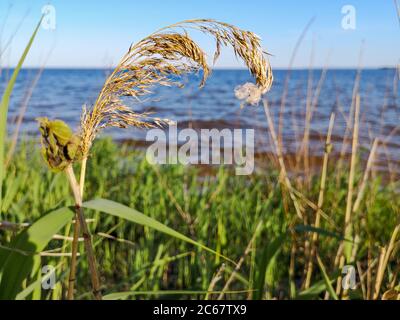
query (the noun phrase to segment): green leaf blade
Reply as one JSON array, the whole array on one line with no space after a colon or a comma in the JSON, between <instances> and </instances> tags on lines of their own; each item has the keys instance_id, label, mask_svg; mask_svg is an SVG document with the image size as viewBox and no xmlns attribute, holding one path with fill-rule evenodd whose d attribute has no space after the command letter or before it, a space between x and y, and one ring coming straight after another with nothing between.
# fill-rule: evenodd
<instances>
[{"instance_id":1,"label":"green leaf blade","mask_svg":"<svg viewBox=\"0 0 400 320\"><path fill-rule=\"evenodd\" d=\"M13 251L0 248L0 299L15 299L17 295L22 289L22 283L32 272L37 262L38 253L44 249L55 234L63 227L72 220L74 214L72 210L66 207L52 211L38 220L28 228L24 230L12 240L9 246Z\"/></svg>"},{"instance_id":2,"label":"green leaf blade","mask_svg":"<svg viewBox=\"0 0 400 320\"><path fill-rule=\"evenodd\" d=\"M1 100L0 105L0 209L2 206L2 188L3 180L5 176L4 157L4 150L7 128L7 119L10 99L16 80L24 62L28 54L42 22L43 17L42 17L36 27L17 65L14 70L12 75L6 87Z\"/></svg>"},{"instance_id":3,"label":"green leaf blade","mask_svg":"<svg viewBox=\"0 0 400 320\"><path fill-rule=\"evenodd\" d=\"M202 244L180 233L156 220L145 215L136 210L116 202L110 200L102 199L96 199L83 203L83 207L87 209L91 209L113 215L130 221L153 229L178 239L189 243L214 254L220 256L226 260L231 262L235 264L235 262L228 258L222 255Z\"/></svg>"}]
</instances>

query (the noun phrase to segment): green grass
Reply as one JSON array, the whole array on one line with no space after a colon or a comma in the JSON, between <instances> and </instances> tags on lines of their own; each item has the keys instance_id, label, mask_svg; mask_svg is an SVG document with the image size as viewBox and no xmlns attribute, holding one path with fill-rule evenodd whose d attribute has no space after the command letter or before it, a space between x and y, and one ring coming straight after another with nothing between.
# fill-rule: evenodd
<instances>
[{"instance_id":1,"label":"green grass","mask_svg":"<svg viewBox=\"0 0 400 320\"><path fill-rule=\"evenodd\" d=\"M300 293L305 263L304 244L314 230L304 227L296 219L290 199L278 183L278 172L273 168L248 176L235 176L229 167L219 167L206 174L199 168L178 165L154 167L146 162L144 153L106 139L96 142L88 163L85 199L106 198L129 206L235 261L239 261L253 236L255 241L224 297L234 299L257 298L289 298L291 285ZM105 293L135 291L134 298L157 298L163 296L162 290L174 292L173 298L203 298L216 272L225 263L223 277L212 290L220 291L236 265L214 254L150 228L95 211L85 209L85 216L96 219L90 226L94 236L94 244ZM33 223L46 213L57 208L73 205L66 175L50 173L40 155L38 145L31 142L21 143L6 174L1 220L17 223ZM373 258L379 257L379 248L387 245L399 219L400 202L395 185L383 184L378 178L369 183L361 206L354 219L354 231L361 239L355 260L366 270L368 263L368 251ZM347 192L347 175L345 169L337 181L331 168L328 173L323 210L332 220L331 224L322 219L318 254L324 267L324 273L315 263L309 298L323 297L324 292L333 288L324 286L329 278L335 289L338 270L333 264L342 236ZM64 297L68 275L68 257L41 257L41 265L50 264L57 267L57 290L42 291L40 298L57 299ZM90 281L86 259L80 258L78 265L76 298L90 298ZM386 286L394 280L399 263L398 256L390 260L383 282L382 292L386 291ZM309 190L302 188L302 192L312 203L317 203L319 179L316 175ZM290 254L293 243L297 245L294 274L291 284L289 276ZM14 237L13 232L0 230L0 243L7 248ZM65 242L53 239L45 250L61 248ZM355 185L362 179L363 168L358 166ZM68 224L59 234L73 235ZM309 206L306 213L310 222L315 213ZM351 296L362 296L359 287ZM71 248L67 242L63 252L68 252ZM293 234L290 226L298 226ZM34 276L25 286L35 281ZM148 295L149 291L160 293ZM211 294L212 299L219 294Z\"/></svg>"}]
</instances>

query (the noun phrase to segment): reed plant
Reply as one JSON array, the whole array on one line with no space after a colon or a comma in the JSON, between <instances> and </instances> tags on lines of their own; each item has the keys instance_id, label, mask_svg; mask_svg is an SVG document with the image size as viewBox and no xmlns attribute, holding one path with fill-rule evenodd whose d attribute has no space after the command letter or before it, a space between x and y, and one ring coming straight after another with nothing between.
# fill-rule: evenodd
<instances>
[{"instance_id":1,"label":"reed plant","mask_svg":"<svg viewBox=\"0 0 400 320\"><path fill-rule=\"evenodd\" d=\"M259 97L270 89L273 79L271 68L264 56L259 39L254 33L242 30L232 25L214 20L199 20L189 20L168 26L154 33L130 47L117 66L107 79L100 93L93 106L89 108L84 107L82 112L80 130L76 135L62 120L49 120L45 118L38 119L42 136L43 154L48 165L54 172L62 171L66 173L74 195L76 212L75 219L80 222L74 224L74 235L72 245L72 255L69 281L70 285L68 298L73 299L79 231L81 227L84 240L85 248L89 263L94 296L100 301L101 297L100 280L90 234L83 211L82 203L87 162L92 144L99 132L108 127L126 128L131 127L144 128L161 127L171 123L171 120L152 117L147 113L139 114L126 105L122 98L129 96L139 101L143 97L151 94L151 90L155 85L163 86L182 85L177 79L184 74L202 71L202 79L199 87L204 85L210 72L205 52L189 37L188 30L194 29L213 37L216 42L216 49L214 55L214 62L219 58L221 46L231 45L236 55L242 59L255 79L256 83L255 90ZM81 162L80 182L78 184L72 165L77 162Z\"/></svg>"}]
</instances>

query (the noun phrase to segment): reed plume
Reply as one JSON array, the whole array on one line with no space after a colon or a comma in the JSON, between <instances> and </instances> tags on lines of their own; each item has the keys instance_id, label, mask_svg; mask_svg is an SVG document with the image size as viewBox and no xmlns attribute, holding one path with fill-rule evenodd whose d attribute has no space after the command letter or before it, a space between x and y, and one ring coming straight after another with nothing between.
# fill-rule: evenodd
<instances>
[{"instance_id":1,"label":"reed plume","mask_svg":"<svg viewBox=\"0 0 400 320\"><path fill-rule=\"evenodd\" d=\"M260 39L254 33L242 30L233 25L213 20L198 19L185 21L163 28L131 46L106 81L97 99L92 108L84 107L81 119L81 137L83 154L87 156L92 143L99 131L107 127L114 127L125 128L130 126L142 128L158 127L170 123L167 119L154 118L148 113L137 113L123 102L122 97L129 96L141 101L142 97L150 95L152 89L155 85L168 86L184 86L179 80L183 74L203 71L200 87L204 85L211 71L210 70L205 52L189 37L188 30L197 30L214 38L216 42L216 47L213 60L215 64L220 54L222 46L232 46L236 56L242 59L255 79L259 96L270 89L273 79L271 68L261 48Z\"/></svg>"}]
</instances>

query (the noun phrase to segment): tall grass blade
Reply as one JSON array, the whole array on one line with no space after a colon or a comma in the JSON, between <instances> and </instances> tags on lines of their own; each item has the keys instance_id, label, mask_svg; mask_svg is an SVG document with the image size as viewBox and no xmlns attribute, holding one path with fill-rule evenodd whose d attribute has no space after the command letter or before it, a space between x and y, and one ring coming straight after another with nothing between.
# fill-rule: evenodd
<instances>
[{"instance_id":1,"label":"tall grass blade","mask_svg":"<svg viewBox=\"0 0 400 320\"><path fill-rule=\"evenodd\" d=\"M256 300L261 300L263 297L265 284L267 275L273 267L276 262L276 258L279 253L286 238L288 234L284 234L275 239L268 244L265 248L262 254L261 259L258 266L258 271L255 282L254 286L256 291L252 297Z\"/></svg>"},{"instance_id":2,"label":"tall grass blade","mask_svg":"<svg viewBox=\"0 0 400 320\"><path fill-rule=\"evenodd\" d=\"M312 300L316 298L325 290L326 290L326 284L324 280L322 280L317 282L309 288L299 293L296 297L297 300Z\"/></svg>"},{"instance_id":3,"label":"tall grass blade","mask_svg":"<svg viewBox=\"0 0 400 320\"><path fill-rule=\"evenodd\" d=\"M319 255L316 256L317 260L317 261L324 279L327 290L332 298L335 300L338 300L338 296L337 296L335 291L332 285L333 280L332 282L327 274L326 270L321 259L320 259Z\"/></svg>"},{"instance_id":4,"label":"tall grass blade","mask_svg":"<svg viewBox=\"0 0 400 320\"><path fill-rule=\"evenodd\" d=\"M42 17L36 27L21 57L18 63L13 72L12 76L7 85L2 97L0 104L0 209L2 206L2 185L5 174L4 157L4 153L5 141L7 129L7 118L10 98L18 75L21 69L27 55L32 45L40 26L42 21Z\"/></svg>"},{"instance_id":5,"label":"tall grass blade","mask_svg":"<svg viewBox=\"0 0 400 320\"><path fill-rule=\"evenodd\" d=\"M347 241L351 242L353 241L349 239L345 239L341 234L330 231L322 228L318 228L308 225L298 225L294 227L294 230L299 233L304 233L311 232L316 233L321 236L330 237L338 239L343 241Z\"/></svg>"},{"instance_id":6,"label":"tall grass blade","mask_svg":"<svg viewBox=\"0 0 400 320\"><path fill-rule=\"evenodd\" d=\"M307 289L300 292L296 297L297 300L310 300L318 298L323 291L328 290L327 285L327 283L325 279L322 280L315 283ZM332 284L338 277L340 273L336 272L334 275L332 280L330 280Z\"/></svg>"}]
</instances>

